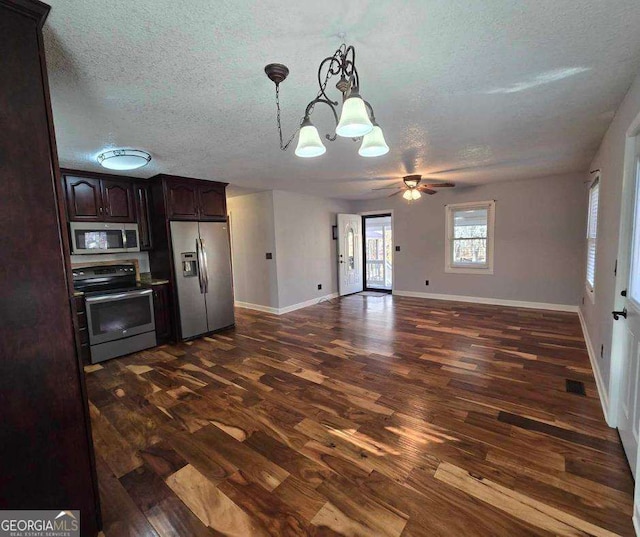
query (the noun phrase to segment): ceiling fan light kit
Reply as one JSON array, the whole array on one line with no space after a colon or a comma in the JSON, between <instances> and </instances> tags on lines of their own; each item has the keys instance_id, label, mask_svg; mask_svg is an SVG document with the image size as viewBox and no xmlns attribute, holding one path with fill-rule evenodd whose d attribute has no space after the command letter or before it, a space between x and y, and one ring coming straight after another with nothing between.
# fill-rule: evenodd
<instances>
[{"instance_id":1,"label":"ceiling fan light kit","mask_svg":"<svg viewBox=\"0 0 640 537\"><path fill-rule=\"evenodd\" d=\"M413 201L418 199L421 197L421 193L416 189L415 188L411 188L409 189L404 191L403 196L403 198L409 201Z\"/></svg>"},{"instance_id":2,"label":"ceiling fan light kit","mask_svg":"<svg viewBox=\"0 0 640 537\"><path fill-rule=\"evenodd\" d=\"M360 155L366 157L382 156L390 151L380 127L377 123L371 105L361 97L359 91L360 83L355 61L355 47L342 44L333 55L326 58L319 65L317 76L319 89L315 98L309 102L299 127L285 144L283 140L279 91L280 84L287 78L289 71L287 67L281 64L269 64L264 69L269 79L273 81L276 87L277 123L280 141L280 148L285 151L299 132L298 143L295 152L298 157L309 158L319 156L325 153L326 149L317 130L310 119L317 103L327 105L332 112L336 125L335 134L326 134L325 138L332 142L339 136L353 139L358 142L362 137L362 144L359 150ZM339 102L330 99L326 92L327 84L332 77L340 75L340 79L335 85L342 95L342 107L338 115Z\"/></svg>"},{"instance_id":3,"label":"ceiling fan light kit","mask_svg":"<svg viewBox=\"0 0 640 537\"><path fill-rule=\"evenodd\" d=\"M396 189L397 191L391 194L389 197L395 196L401 193L403 198L409 201L414 201L420 199L423 193L431 195L436 194L438 188L450 188L455 187L455 184L448 182L423 184L422 176L418 174L404 176L402 179L404 183L399 186L389 186L373 189L373 191L391 189Z\"/></svg>"}]
</instances>

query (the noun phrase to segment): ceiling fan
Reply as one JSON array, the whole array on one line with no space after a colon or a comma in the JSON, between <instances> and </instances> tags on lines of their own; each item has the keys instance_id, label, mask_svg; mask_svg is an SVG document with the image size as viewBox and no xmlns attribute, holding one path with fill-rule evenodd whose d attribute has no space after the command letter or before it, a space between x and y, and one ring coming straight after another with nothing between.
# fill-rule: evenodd
<instances>
[{"instance_id":1,"label":"ceiling fan","mask_svg":"<svg viewBox=\"0 0 640 537\"><path fill-rule=\"evenodd\" d=\"M435 188L449 187L447 188L455 187L454 183L447 182L439 183L422 183L422 176L418 174L404 176L402 179L404 184L373 189L374 190L397 189L398 191L391 194L390 197L403 193L403 198L410 201L419 199L422 192L431 195L438 193Z\"/></svg>"}]
</instances>

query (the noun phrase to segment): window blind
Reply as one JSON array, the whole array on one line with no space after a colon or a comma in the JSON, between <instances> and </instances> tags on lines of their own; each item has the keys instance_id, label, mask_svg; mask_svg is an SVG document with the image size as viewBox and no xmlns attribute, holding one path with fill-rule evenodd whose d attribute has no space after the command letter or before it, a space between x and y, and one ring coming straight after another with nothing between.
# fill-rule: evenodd
<instances>
[{"instance_id":1,"label":"window blind","mask_svg":"<svg viewBox=\"0 0 640 537\"><path fill-rule=\"evenodd\" d=\"M599 182L597 179L590 188L589 195L589 208L587 232L587 258L586 277L587 283L591 290L594 290L595 279L597 231L598 221L599 191Z\"/></svg>"}]
</instances>

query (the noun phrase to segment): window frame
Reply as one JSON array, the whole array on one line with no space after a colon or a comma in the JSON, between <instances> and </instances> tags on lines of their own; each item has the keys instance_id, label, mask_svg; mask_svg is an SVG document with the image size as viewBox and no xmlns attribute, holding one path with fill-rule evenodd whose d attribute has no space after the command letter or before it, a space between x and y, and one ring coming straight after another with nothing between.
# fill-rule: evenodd
<instances>
[{"instance_id":1,"label":"window frame","mask_svg":"<svg viewBox=\"0 0 640 537\"><path fill-rule=\"evenodd\" d=\"M445 232L445 273L494 275L495 215L495 200L482 201L451 204L445 206L446 221ZM456 211L461 210L469 210L472 209L487 209L487 261L484 265L462 264L453 264L453 248L454 216Z\"/></svg>"},{"instance_id":2,"label":"window frame","mask_svg":"<svg viewBox=\"0 0 640 537\"><path fill-rule=\"evenodd\" d=\"M593 304L595 301L595 289L597 262L597 254L598 252L597 243L600 207L600 198L601 174L599 171L588 189L587 223L586 230L586 248L585 271L585 286L588 296ZM592 197L593 192L597 188L598 197L596 211L596 217L595 234L591 238ZM593 269L593 282L589 282L589 254L591 241L593 244L594 258Z\"/></svg>"}]
</instances>

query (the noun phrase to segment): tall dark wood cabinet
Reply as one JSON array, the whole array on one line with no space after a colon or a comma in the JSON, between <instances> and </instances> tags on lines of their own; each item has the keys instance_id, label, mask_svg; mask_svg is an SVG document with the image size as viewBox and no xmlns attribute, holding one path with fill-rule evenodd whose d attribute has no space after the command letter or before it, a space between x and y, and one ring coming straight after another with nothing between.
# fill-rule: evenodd
<instances>
[{"instance_id":1,"label":"tall dark wood cabinet","mask_svg":"<svg viewBox=\"0 0 640 537\"><path fill-rule=\"evenodd\" d=\"M0 509L22 509L81 510L81 535L96 536L99 524L99 508L88 412L83 373L77 358L72 323L72 306L69 265L63 254L67 239L62 231L61 206L56 195L60 183L41 30L50 7L34 0L0 0L0 114L2 118L0 132L0 286L0 401L2 420L0 431Z\"/></svg>"},{"instance_id":2,"label":"tall dark wood cabinet","mask_svg":"<svg viewBox=\"0 0 640 537\"><path fill-rule=\"evenodd\" d=\"M152 249L153 244L151 232L151 188L149 184L145 183L134 183L134 191L136 211L139 233L140 250L147 251Z\"/></svg>"}]
</instances>

